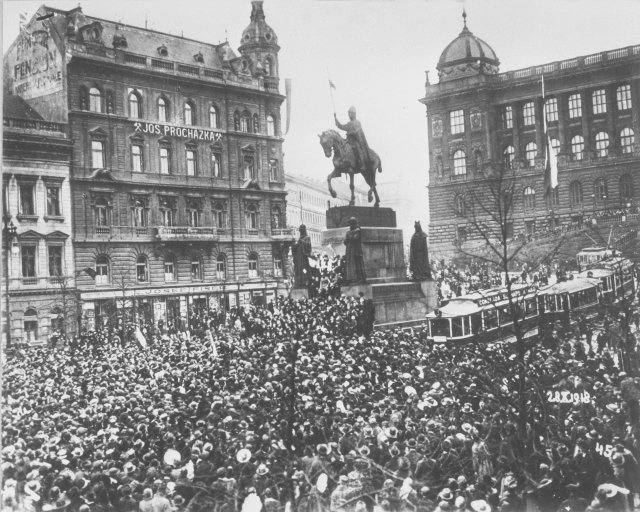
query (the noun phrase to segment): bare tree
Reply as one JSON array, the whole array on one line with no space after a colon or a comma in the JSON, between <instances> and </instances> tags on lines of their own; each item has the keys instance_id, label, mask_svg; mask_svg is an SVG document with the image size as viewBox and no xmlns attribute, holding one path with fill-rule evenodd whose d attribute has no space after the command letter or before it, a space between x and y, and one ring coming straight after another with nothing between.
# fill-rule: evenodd
<instances>
[{"instance_id":1,"label":"bare tree","mask_svg":"<svg viewBox=\"0 0 640 512\"><path fill-rule=\"evenodd\" d=\"M466 217L469 238L473 240L467 244L460 244L459 249L462 254L482 261L505 276L506 298L515 341L515 357L517 388L517 398L514 405L518 413L517 429L520 448L523 454L527 451L527 428L529 421L528 401L536 401L540 394L536 383L528 377L527 357L535 348L533 343L527 344L525 326L526 308L524 302L526 295L520 292L510 277L510 272L515 271L518 263L527 262L533 267L546 263L550 263L557 253L563 242L563 236L552 240L551 245L542 252L538 249L536 241L525 236L513 237L514 214L517 195L517 183L515 174L510 170L502 169L493 173L484 180L476 180L468 189L464 195L465 201L460 212ZM505 397L506 403L513 403L514 397Z\"/></svg>"}]
</instances>

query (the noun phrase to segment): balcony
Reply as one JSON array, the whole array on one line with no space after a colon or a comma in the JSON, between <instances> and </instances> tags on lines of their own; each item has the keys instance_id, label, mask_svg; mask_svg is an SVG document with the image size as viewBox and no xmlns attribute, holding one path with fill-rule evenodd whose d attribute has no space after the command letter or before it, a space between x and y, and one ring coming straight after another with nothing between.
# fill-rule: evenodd
<instances>
[{"instance_id":1,"label":"balcony","mask_svg":"<svg viewBox=\"0 0 640 512\"><path fill-rule=\"evenodd\" d=\"M271 231L271 238L275 240L284 241L290 241L295 238L294 229L292 228L278 228L280 229L273 228Z\"/></svg>"},{"instance_id":2,"label":"balcony","mask_svg":"<svg viewBox=\"0 0 640 512\"><path fill-rule=\"evenodd\" d=\"M153 229L149 227L131 226L87 226L84 228L78 227L76 235L76 239L83 240L93 239L113 241L114 240L124 241L128 240L135 241L153 241L152 233Z\"/></svg>"},{"instance_id":3,"label":"balcony","mask_svg":"<svg viewBox=\"0 0 640 512\"><path fill-rule=\"evenodd\" d=\"M161 226L156 228L157 231L156 236L157 240L165 242L170 241L200 241L204 242L211 241L216 241L219 239L219 235L215 227L201 227L175 226L169 227Z\"/></svg>"}]
</instances>

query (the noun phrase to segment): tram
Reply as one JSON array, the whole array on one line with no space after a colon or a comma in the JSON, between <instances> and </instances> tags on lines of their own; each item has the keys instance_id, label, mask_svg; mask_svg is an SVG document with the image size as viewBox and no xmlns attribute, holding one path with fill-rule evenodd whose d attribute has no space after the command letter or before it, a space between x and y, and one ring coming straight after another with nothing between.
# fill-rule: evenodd
<instances>
[{"instance_id":1,"label":"tram","mask_svg":"<svg viewBox=\"0 0 640 512\"><path fill-rule=\"evenodd\" d=\"M467 295L453 298L440 308L435 310L427 315L428 339L437 342L462 342L471 341L482 335L483 339L497 339L512 332L513 322L511 317L508 296L506 287L500 287L491 289L476 291ZM512 284L512 299L525 309L524 320L525 324L536 325L538 313L537 287L533 285L521 284Z\"/></svg>"},{"instance_id":2,"label":"tram","mask_svg":"<svg viewBox=\"0 0 640 512\"><path fill-rule=\"evenodd\" d=\"M635 269L633 262L621 256L610 256L588 266L587 269L577 274L579 277L594 278L598 279L602 282L603 296L605 301L610 302L622 296L633 296L635 289L634 277Z\"/></svg>"},{"instance_id":3,"label":"tram","mask_svg":"<svg viewBox=\"0 0 640 512\"><path fill-rule=\"evenodd\" d=\"M569 312L588 310L599 304L602 293L602 287L600 279L592 277L583 277L570 274L567 280L559 281L553 284L545 286L539 289L537 293L539 309L543 318L551 320L559 319L569 321Z\"/></svg>"},{"instance_id":4,"label":"tram","mask_svg":"<svg viewBox=\"0 0 640 512\"><path fill-rule=\"evenodd\" d=\"M576 259L580 269L584 269L604 259L615 255L616 251L614 250L603 247L586 247L576 254Z\"/></svg>"}]
</instances>

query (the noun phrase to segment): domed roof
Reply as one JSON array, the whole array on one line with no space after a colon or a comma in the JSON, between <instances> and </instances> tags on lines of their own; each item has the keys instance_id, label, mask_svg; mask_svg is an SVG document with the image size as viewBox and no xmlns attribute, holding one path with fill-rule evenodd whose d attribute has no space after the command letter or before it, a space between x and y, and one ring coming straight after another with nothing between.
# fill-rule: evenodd
<instances>
[{"instance_id":1,"label":"domed roof","mask_svg":"<svg viewBox=\"0 0 640 512\"><path fill-rule=\"evenodd\" d=\"M449 44L441 54L437 67L440 78L446 80L483 72L489 74L494 74L498 72L499 61L493 49L484 41L476 36L467 28L466 21L466 12L463 12L464 25L463 29L456 39Z\"/></svg>"},{"instance_id":2,"label":"domed roof","mask_svg":"<svg viewBox=\"0 0 640 512\"><path fill-rule=\"evenodd\" d=\"M244 46L254 44L277 45L277 36L271 27L266 22L263 7L263 0L253 0L252 3L251 22L245 29L242 35L241 46Z\"/></svg>"}]
</instances>

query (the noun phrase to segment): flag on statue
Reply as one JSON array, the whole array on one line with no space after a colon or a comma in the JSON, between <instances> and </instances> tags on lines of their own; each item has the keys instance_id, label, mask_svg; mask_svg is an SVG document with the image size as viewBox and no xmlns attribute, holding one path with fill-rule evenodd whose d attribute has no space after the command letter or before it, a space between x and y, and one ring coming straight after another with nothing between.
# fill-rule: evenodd
<instances>
[{"instance_id":1,"label":"flag on statue","mask_svg":"<svg viewBox=\"0 0 640 512\"><path fill-rule=\"evenodd\" d=\"M336 87L334 83L329 79L329 87L335 90L336 90Z\"/></svg>"}]
</instances>

